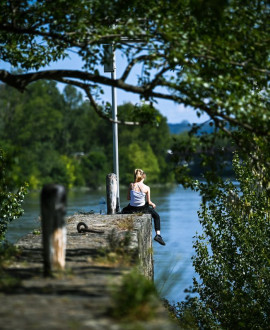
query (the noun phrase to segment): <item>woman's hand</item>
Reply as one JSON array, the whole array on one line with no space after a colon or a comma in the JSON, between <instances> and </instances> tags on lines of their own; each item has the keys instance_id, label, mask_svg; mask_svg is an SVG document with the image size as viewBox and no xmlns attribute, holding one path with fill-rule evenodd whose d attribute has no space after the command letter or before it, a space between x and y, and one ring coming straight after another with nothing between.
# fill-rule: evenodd
<instances>
[{"instance_id":1,"label":"woman's hand","mask_svg":"<svg viewBox=\"0 0 270 330\"><path fill-rule=\"evenodd\" d=\"M156 206L152 201L150 204L154 209Z\"/></svg>"}]
</instances>

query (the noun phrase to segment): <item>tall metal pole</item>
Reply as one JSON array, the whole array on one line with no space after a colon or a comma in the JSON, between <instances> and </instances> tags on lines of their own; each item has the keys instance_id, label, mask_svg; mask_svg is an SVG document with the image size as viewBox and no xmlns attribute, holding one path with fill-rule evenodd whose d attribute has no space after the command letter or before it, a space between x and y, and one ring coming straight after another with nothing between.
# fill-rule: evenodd
<instances>
[{"instance_id":1,"label":"tall metal pole","mask_svg":"<svg viewBox=\"0 0 270 330\"><path fill-rule=\"evenodd\" d=\"M116 212L120 211L120 204L119 183L119 166L118 145L118 125L116 121L118 120L117 115L117 96L116 89L113 85L112 88L112 104L113 134L113 164L114 172L117 176L117 194L116 199L117 197L116 206ZM112 50L113 62L113 69L111 73L111 78L116 81L116 61L114 48L114 46Z\"/></svg>"}]
</instances>

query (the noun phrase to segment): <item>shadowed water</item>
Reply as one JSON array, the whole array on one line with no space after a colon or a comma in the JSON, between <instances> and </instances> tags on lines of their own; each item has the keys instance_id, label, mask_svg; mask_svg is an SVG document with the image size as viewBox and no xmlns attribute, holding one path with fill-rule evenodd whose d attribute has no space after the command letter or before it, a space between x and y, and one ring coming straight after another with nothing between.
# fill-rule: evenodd
<instances>
[{"instance_id":1,"label":"shadowed water","mask_svg":"<svg viewBox=\"0 0 270 330\"><path fill-rule=\"evenodd\" d=\"M192 249L194 235L201 230L197 214L200 202L200 197L198 193L189 190L185 190L179 186L168 188L151 188L151 199L157 206L156 210L161 215L161 234L167 245L163 247L153 240L154 256L154 276L156 285L162 297L167 299L172 302L177 302L183 300L185 296L184 289L192 285L192 279L195 275L192 265L191 257L195 251ZM16 220L10 224L7 236L8 240L13 243L23 236L35 229L40 227L39 217L40 213L40 193L32 193L27 196L24 205L25 213L21 218ZM73 214L78 211L88 212L92 210L99 213L99 202L101 198L105 196L105 191L80 191L72 191L68 193L68 207L67 211L68 215ZM126 190L121 190L120 197L121 207L126 206L128 202L126 199Z\"/></svg>"}]
</instances>

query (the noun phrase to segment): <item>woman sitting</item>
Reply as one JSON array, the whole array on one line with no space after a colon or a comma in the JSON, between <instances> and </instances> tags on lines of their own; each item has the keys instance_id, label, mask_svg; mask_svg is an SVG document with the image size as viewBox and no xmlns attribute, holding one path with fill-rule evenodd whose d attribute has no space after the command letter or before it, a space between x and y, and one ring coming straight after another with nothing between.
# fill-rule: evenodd
<instances>
[{"instance_id":1,"label":"woman sitting","mask_svg":"<svg viewBox=\"0 0 270 330\"><path fill-rule=\"evenodd\" d=\"M160 217L158 213L154 210L156 206L151 200L150 195L150 187L144 184L144 182L146 175L143 170L139 169L135 169L134 174L134 182L129 185L128 193L127 198L130 202L127 207L123 208L122 212L123 214L138 213L151 214L154 220L154 224L156 235L153 239L162 245L166 245L162 238L160 234Z\"/></svg>"}]
</instances>

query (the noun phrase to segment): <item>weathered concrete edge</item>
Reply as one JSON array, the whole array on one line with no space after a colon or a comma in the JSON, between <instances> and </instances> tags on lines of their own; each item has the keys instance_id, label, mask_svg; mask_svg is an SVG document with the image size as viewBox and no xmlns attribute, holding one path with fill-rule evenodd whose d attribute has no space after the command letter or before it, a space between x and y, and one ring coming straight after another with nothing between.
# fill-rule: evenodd
<instances>
[{"instance_id":1,"label":"weathered concrete edge","mask_svg":"<svg viewBox=\"0 0 270 330\"><path fill-rule=\"evenodd\" d=\"M136 232L137 236L138 252L138 257L142 273L149 279L153 280L154 274L153 256L152 237L152 222L151 215L145 215L141 216L137 216L134 220L134 228Z\"/></svg>"},{"instance_id":2,"label":"weathered concrete edge","mask_svg":"<svg viewBox=\"0 0 270 330\"><path fill-rule=\"evenodd\" d=\"M149 279L153 280L154 271L153 260L152 235L152 220L151 215L144 214L140 215L134 214L125 214L103 215L96 215L98 214L83 216L75 214L68 218L67 235L67 243L69 242L69 237L74 229L80 221L84 221L88 226L93 228L101 226L104 231L105 229L105 236L106 241L103 247L108 246L108 235L114 230L116 231L116 235L120 237L124 234L128 232L130 233L130 239L129 250L136 255L140 272ZM125 223L126 221L134 228L131 230L126 229L120 226L123 229L119 229L118 224ZM129 220L132 220L131 224ZM66 245L69 247L69 244Z\"/></svg>"},{"instance_id":3,"label":"weathered concrete edge","mask_svg":"<svg viewBox=\"0 0 270 330\"><path fill-rule=\"evenodd\" d=\"M116 234L120 236L129 230L125 229L119 229L117 225L117 221L125 220L131 217L133 224L133 228L130 232L130 237L131 239L129 249L135 253L139 262L139 271L148 278L152 280L154 273L152 239L152 224L151 215L135 215L137 214L127 215L118 214L112 215L101 215L97 214L85 215L75 214L70 216L66 217L67 229L67 249L73 249L79 246L81 247L96 249L108 246L108 237L113 230L116 230ZM102 241L99 243L102 245L97 247L90 239L83 239L77 232L77 224L82 221L84 222L90 227L104 230L104 235L102 235ZM16 246L29 249L34 248L42 248L42 235L36 235L29 233L16 242Z\"/></svg>"}]
</instances>

